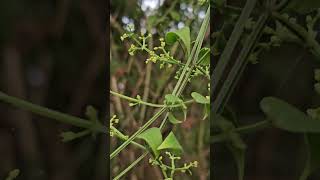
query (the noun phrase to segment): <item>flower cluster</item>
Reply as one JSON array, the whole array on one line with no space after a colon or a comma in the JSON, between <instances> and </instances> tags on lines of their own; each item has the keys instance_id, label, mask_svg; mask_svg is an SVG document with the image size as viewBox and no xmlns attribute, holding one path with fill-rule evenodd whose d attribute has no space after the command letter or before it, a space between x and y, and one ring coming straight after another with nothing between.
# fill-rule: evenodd
<instances>
[{"instance_id":1,"label":"flower cluster","mask_svg":"<svg viewBox=\"0 0 320 180\"><path fill-rule=\"evenodd\" d=\"M114 126L114 124L118 124L119 123L119 119L115 116L117 115L112 115L114 116L110 119L109 123L110 121L110 136L113 136L114 134L114 130L113 132Z\"/></svg>"},{"instance_id":2,"label":"flower cluster","mask_svg":"<svg viewBox=\"0 0 320 180\"><path fill-rule=\"evenodd\" d=\"M170 159L171 163L170 165L165 164L163 161L163 156L160 156L156 159L149 158L149 163L154 166L159 166L164 174L164 175L166 178L167 179L173 179L175 173L178 172L184 173L188 172L188 173L192 174L191 170L189 170L193 167L198 167L198 163L197 161L186 163L181 167L177 167L176 164L176 160L180 160L182 158L169 152L165 152L165 153L168 157Z\"/></svg>"},{"instance_id":3,"label":"flower cluster","mask_svg":"<svg viewBox=\"0 0 320 180\"><path fill-rule=\"evenodd\" d=\"M128 50L128 51L131 56L135 55L135 52L139 50L147 52L149 56L146 60L145 63L147 64L151 62L154 63L160 62L160 67L161 69L165 67L166 64L168 68L172 67L173 64L179 65L183 64L178 60L174 59L174 58L166 49L166 44L164 38L160 38L159 41L160 41L160 45L151 49L148 48L146 44L148 39L152 37L151 33L146 36L144 34L140 34L142 35L138 37L133 36L135 35L131 33L125 33L120 37L123 42L126 38L131 38L135 43L136 44L131 44L129 49Z\"/></svg>"}]
</instances>

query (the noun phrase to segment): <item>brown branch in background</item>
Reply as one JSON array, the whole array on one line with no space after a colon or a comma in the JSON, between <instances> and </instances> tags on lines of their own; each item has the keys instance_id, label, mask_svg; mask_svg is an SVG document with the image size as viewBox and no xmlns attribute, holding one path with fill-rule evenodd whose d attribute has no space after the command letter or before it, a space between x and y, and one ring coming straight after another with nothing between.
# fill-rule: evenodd
<instances>
[{"instance_id":1,"label":"brown branch in background","mask_svg":"<svg viewBox=\"0 0 320 180\"><path fill-rule=\"evenodd\" d=\"M104 70L105 66L105 52L106 54L104 33L101 27L103 27L102 22L98 22L100 21L99 15L96 11L95 7L93 7L93 4L86 0L82 0L80 6L82 12L84 17L85 17L90 34L95 45L96 50L86 69L81 72L85 72L79 81L77 87L74 94L71 98L72 105L70 106L69 113L77 115L81 114L83 106L86 105L90 92L95 81L98 75Z\"/></svg>"},{"instance_id":2,"label":"brown branch in background","mask_svg":"<svg viewBox=\"0 0 320 180\"><path fill-rule=\"evenodd\" d=\"M7 129L9 130L4 129L0 129L0 141L2 145L0 147L1 160L0 167L0 174L6 174L17 167L17 163L16 162L18 155L16 154L15 145L15 141L13 132L15 132L11 129ZM2 118L1 122L3 120Z\"/></svg>"},{"instance_id":3,"label":"brown branch in background","mask_svg":"<svg viewBox=\"0 0 320 180\"><path fill-rule=\"evenodd\" d=\"M56 2L58 3L57 4L58 10L57 14L54 18L54 23L53 32L54 37L59 38L61 37L64 31L65 24L67 17L69 13L69 8L71 1L72 0L60 0Z\"/></svg>"},{"instance_id":4,"label":"brown branch in background","mask_svg":"<svg viewBox=\"0 0 320 180\"><path fill-rule=\"evenodd\" d=\"M120 118L124 116L124 112L122 106L121 99L119 97L115 96L111 96L112 99L115 105L115 109L117 113L117 114ZM117 81L115 77L113 76L111 76L111 82L110 87L112 91L119 92L117 85Z\"/></svg>"},{"instance_id":5,"label":"brown branch in background","mask_svg":"<svg viewBox=\"0 0 320 180\"><path fill-rule=\"evenodd\" d=\"M20 151L18 152L26 165L25 167L21 167L27 179L46 179L46 173L44 169L42 169L43 165L43 161L41 157L41 151L37 142L37 136L35 127L33 123L31 114L25 111L18 109L10 109L8 113L9 115L8 117L12 122L16 130L15 133ZM23 73L20 54L15 47L8 46L4 51L4 65L3 67L4 77L7 77L6 82L7 91L11 95L24 99L27 99L27 95Z\"/></svg>"},{"instance_id":6,"label":"brown branch in background","mask_svg":"<svg viewBox=\"0 0 320 180\"><path fill-rule=\"evenodd\" d=\"M144 101L148 101L150 90L150 84L152 69L152 63L148 63L146 67L146 73L144 85L144 89L142 99ZM146 105L141 105L140 118L140 123L143 123L145 119L146 115ZM151 36L148 43L148 48L151 49L153 49L153 39Z\"/></svg>"}]
</instances>

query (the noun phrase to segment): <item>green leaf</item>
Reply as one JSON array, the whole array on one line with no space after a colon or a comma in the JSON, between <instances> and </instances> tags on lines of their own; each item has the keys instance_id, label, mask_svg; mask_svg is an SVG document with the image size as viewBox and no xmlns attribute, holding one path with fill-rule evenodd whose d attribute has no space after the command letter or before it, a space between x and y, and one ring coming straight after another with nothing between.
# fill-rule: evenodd
<instances>
[{"instance_id":1,"label":"green leaf","mask_svg":"<svg viewBox=\"0 0 320 180\"><path fill-rule=\"evenodd\" d=\"M177 21L181 20L180 19L180 14L175 11L170 11L170 14L173 19Z\"/></svg>"},{"instance_id":2,"label":"green leaf","mask_svg":"<svg viewBox=\"0 0 320 180\"><path fill-rule=\"evenodd\" d=\"M165 97L165 103L168 104L178 104L182 102L183 102L180 98L172 94L166 94Z\"/></svg>"},{"instance_id":3,"label":"green leaf","mask_svg":"<svg viewBox=\"0 0 320 180\"><path fill-rule=\"evenodd\" d=\"M90 132L90 130L85 130L77 133L71 132L73 131L62 132L60 136L62 137L62 141L64 142L68 142L73 140L84 136L89 134Z\"/></svg>"},{"instance_id":4,"label":"green leaf","mask_svg":"<svg viewBox=\"0 0 320 180\"><path fill-rule=\"evenodd\" d=\"M168 116L169 121L173 124L178 124L183 122L181 121L180 121L177 119L176 119L174 115L170 112Z\"/></svg>"},{"instance_id":5,"label":"green leaf","mask_svg":"<svg viewBox=\"0 0 320 180\"><path fill-rule=\"evenodd\" d=\"M201 65L206 66L210 65L210 49L208 48L202 48L199 53L198 59L199 57L199 62L197 62Z\"/></svg>"},{"instance_id":6,"label":"green leaf","mask_svg":"<svg viewBox=\"0 0 320 180\"><path fill-rule=\"evenodd\" d=\"M204 117L201 119L204 120L209 117L210 117L210 104L206 104L204 110Z\"/></svg>"},{"instance_id":7,"label":"green leaf","mask_svg":"<svg viewBox=\"0 0 320 180\"><path fill-rule=\"evenodd\" d=\"M316 69L315 71L314 69L314 78L316 81L320 81L320 69Z\"/></svg>"},{"instance_id":8,"label":"green leaf","mask_svg":"<svg viewBox=\"0 0 320 180\"><path fill-rule=\"evenodd\" d=\"M291 0L286 9L286 10L290 10L301 14L305 14L317 9L320 8L320 1L318 0Z\"/></svg>"},{"instance_id":9,"label":"green leaf","mask_svg":"<svg viewBox=\"0 0 320 180\"><path fill-rule=\"evenodd\" d=\"M190 35L190 31L189 27L185 27L178 30L166 33L165 40L167 44L171 45L173 44L180 39L183 43L187 50L187 54L189 55L190 54L191 44Z\"/></svg>"},{"instance_id":10,"label":"green leaf","mask_svg":"<svg viewBox=\"0 0 320 180\"><path fill-rule=\"evenodd\" d=\"M216 123L213 123L214 127L216 127L220 129L224 132L226 131L230 131L234 129L235 129L235 127L233 123L225 118L219 114L214 114L213 116L214 118L214 122Z\"/></svg>"},{"instance_id":11,"label":"green leaf","mask_svg":"<svg viewBox=\"0 0 320 180\"><path fill-rule=\"evenodd\" d=\"M295 107L282 100L278 99L274 97L266 97L260 102L260 106L263 111L270 119L275 127L292 132L320 132L320 121L318 120L313 119Z\"/></svg>"},{"instance_id":12,"label":"green leaf","mask_svg":"<svg viewBox=\"0 0 320 180\"><path fill-rule=\"evenodd\" d=\"M10 171L7 178L4 180L12 180L16 179L19 175L20 174L20 170L19 169L15 169L11 171Z\"/></svg>"},{"instance_id":13,"label":"green leaf","mask_svg":"<svg viewBox=\"0 0 320 180\"><path fill-rule=\"evenodd\" d=\"M166 149L170 151L176 155L178 155L182 153L183 149L182 147L176 138L173 132L170 132L169 134L162 143L157 149L158 150L162 150Z\"/></svg>"},{"instance_id":14,"label":"green leaf","mask_svg":"<svg viewBox=\"0 0 320 180\"><path fill-rule=\"evenodd\" d=\"M210 100L205 97L202 95L196 92L192 92L191 95L196 102L202 104L210 104Z\"/></svg>"},{"instance_id":15,"label":"green leaf","mask_svg":"<svg viewBox=\"0 0 320 180\"><path fill-rule=\"evenodd\" d=\"M97 111L93 106L89 105L88 107L87 105L86 112L87 113L85 113L87 117L91 120L95 122L98 121L98 115Z\"/></svg>"},{"instance_id":16,"label":"green leaf","mask_svg":"<svg viewBox=\"0 0 320 180\"><path fill-rule=\"evenodd\" d=\"M320 134L308 134L306 135L305 136L305 140L307 151L307 159L304 170L300 178L300 180L306 180L310 174L314 172L319 169L320 169L320 144L319 137L320 139Z\"/></svg>"},{"instance_id":17,"label":"green leaf","mask_svg":"<svg viewBox=\"0 0 320 180\"><path fill-rule=\"evenodd\" d=\"M77 138L77 134L71 131L67 131L69 132L65 132L61 133L62 141L65 142L71 141Z\"/></svg>"},{"instance_id":18,"label":"green leaf","mask_svg":"<svg viewBox=\"0 0 320 180\"><path fill-rule=\"evenodd\" d=\"M314 90L319 94L320 94L320 83L316 83L314 86Z\"/></svg>"},{"instance_id":19,"label":"green leaf","mask_svg":"<svg viewBox=\"0 0 320 180\"><path fill-rule=\"evenodd\" d=\"M149 16L147 20L147 25L148 27L152 27L157 21L159 18L157 16L153 15L154 16Z\"/></svg>"},{"instance_id":20,"label":"green leaf","mask_svg":"<svg viewBox=\"0 0 320 180\"><path fill-rule=\"evenodd\" d=\"M153 153L156 158L160 155L160 153L157 149L162 142L162 135L160 129L158 128L153 127L146 130L137 137L138 138L143 139L148 145L151 149Z\"/></svg>"}]
</instances>

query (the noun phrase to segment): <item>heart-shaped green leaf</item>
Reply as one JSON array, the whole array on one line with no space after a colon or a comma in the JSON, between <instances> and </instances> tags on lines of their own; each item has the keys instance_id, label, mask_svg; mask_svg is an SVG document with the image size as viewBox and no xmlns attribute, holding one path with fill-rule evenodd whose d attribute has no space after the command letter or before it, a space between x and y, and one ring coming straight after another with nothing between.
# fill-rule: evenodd
<instances>
[{"instance_id":1,"label":"heart-shaped green leaf","mask_svg":"<svg viewBox=\"0 0 320 180\"><path fill-rule=\"evenodd\" d=\"M210 102L211 101L202 95L196 92L192 92L191 95L193 98L197 103L205 104L209 104Z\"/></svg>"},{"instance_id":2,"label":"heart-shaped green leaf","mask_svg":"<svg viewBox=\"0 0 320 180\"><path fill-rule=\"evenodd\" d=\"M260 102L260 106L263 111L270 119L275 127L292 132L320 132L320 121L313 119L295 107L282 100L278 99L274 97L266 97Z\"/></svg>"},{"instance_id":3,"label":"heart-shaped green leaf","mask_svg":"<svg viewBox=\"0 0 320 180\"><path fill-rule=\"evenodd\" d=\"M183 122L181 121L180 121L177 119L176 118L171 112L170 112L168 116L169 121L173 124L178 124Z\"/></svg>"},{"instance_id":4,"label":"heart-shaped green leaf","mask_svg":"<svg viewBox=\"0 0 320 180\"><path fill-rule=\"evenodd\" d=\"M146 130L137 137L138 138L143 139L148 145L151 149L155 157L157 158L160 154L159 150L157 150L157 149L162 142L162 135L160 129L158 128L153 127Z\"/></svg>"},{"instance_id":5,"label":"heart-shaped green leaf","mask_svg":"<svg viewBox=\"0 0 320 180\"><path fill-rule=\"evenodd\" d=\"M158 150L162 150L166 149L175 154L176 155L178 155L182 153L183 149L182 147L176 138L173 132L170 132L168 136L166 137L162 143L157 149Z\"/></svg>"},{"instance_id":6,"label":"heart-shaped green leaf","mask_svg":"<svg viewBox=\"0 0 320 180\"><path fill-rule=\"evenodd\" d=\"M165 40L167 44L171 45L173 44L180 39L183 43L187 51L188 56L190 54L191 44L190 35L190 31L189 27L185 27L178 30L166 33Z\"/></svg>"}]
</instances>

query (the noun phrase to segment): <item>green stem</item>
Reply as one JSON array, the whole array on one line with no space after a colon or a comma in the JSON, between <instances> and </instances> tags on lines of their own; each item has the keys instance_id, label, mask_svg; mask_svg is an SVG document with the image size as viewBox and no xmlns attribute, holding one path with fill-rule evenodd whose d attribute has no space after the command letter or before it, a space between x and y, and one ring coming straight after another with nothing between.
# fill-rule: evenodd
<instances>
[{"instance_id":1,"label":"green stem","mask_svg":"<svg viewBox=\"0 0 320 180\"><path fill-rule=\"evenodd\" d=\"M115 136L124 141L126 141L128 139L127 136L126 136L117 129L115 127L111 126L110 129L111 130L114 132ZM144 150L146 150L146 148L142 145L138 143L137 143L134 141L132 141L131 144L135 145L135 146Z\"/></svg>"},{"instance_id":2,"label":"green stem","mask_svg":"<svg viewBox=\"0 0 320 180\"><path fill-rule=\"evenodd\" d=\"M31 103L15 97L11 96L8 95L0 91L0 101L2 101L11 105L18 108L24 109L31 112L48 118L53 119L62 123L69 124L74 126L88 129L92 128L96 131L102 133L108 133L108 128L101 125L96 125L91 122L91 121L80 118L66 114L56 111L37 105Z\"/></svg>"},{"instance_id":3,"label":"green stem","mask_svg":"<svg viewBox=\"0 0 320 180\"><path fill-rule=\"evenodd\" d=\"M271 126L271 121L269 120L265 120L251 125L240 127L233 130L232 131L242 134L246 134L258 131L266 128ZM227 139L228 137L228 132L219 134L212 137L211 139L211 143L215 143L223 141Z\"/></svg>"},{"instance_id":4,"label":"green stem","mask_svg":"<svg viewBox=\"0 0 320 180\"><path fill-rule=\"evenodd\" d=\"M305 133L304 135L304 140L306 148L307 156L306 160L305 167L299 179L300 180L307 180L307 179L310 174L310 168L311 156L309 142L308 137Z\"/></svg>"},{"instance_id":5,"label":"green stem","mask_svg":"<svg viewBox=\"0 0 320 180\"><path fill-rule=\"evenodd\" d=\"M143 126L134 134L125 142L120 146L110 155L110 159L111 159L117 155L122 150L138 135L141 133L148 127L163 113L168 109L165 107L164 107L159 111ZM184 78L184 73L186 72L188 67L191 62L193 56L190 55L186 64L185 64L183 73L181 74L179 79L174 89L172 94L175 95L176 95L176 91L180 90L181 82ZM124 174L130 170L132 168L140 161L145 157L143 157L136 160L134 165L131 164L130 166L126 168L123 174ZM165 117L162 122L160 126L160 130L161 129L164 127L166 120L168 116L168 113L166 113ZM207 10L206 17L205 19L209 19L210 15L210 6ZM196 50L197 45L196 47L196 45L193 48L192 53L193 55ZM201 35L198 35L195 45L198 41L199 43L199 36ZM148 154L148 152L144 152L147 153L144 155Z\"/></svg>"},{"instance_id":6,"label":"green stem","mask_svg":"<svg viewBox=\"0 0 320 180\"><path fill-rule=\"evenodd\" d=\"M130 170L140 162L148 153L146 150L141 156L132 163L124 170L120 173L114 178L112 179L114 180L118 180L123 176Z\"/></svg>"},{"instance_id":7,"label":"green stem","mask_svg":"<svg viewBox=\"0 0 320 180\"><path fill-rule=\"evenodd\" d=\"M126 100L140 104L146 105L152 107L162 108L164 107L173 108L183 106L180 104L172 105L158 104L150 103L137 99L127 96L121 94L110 90L110 93L123 99L127 99ZM192 98L191 100L188 100L182 103L187 104L195 102Z\"/></svg>"},{"instance_id":8,"label":"green stem","mask_svg":"<svg viewBox=\"0 0 320 180\"><path fill-rule=\"evenodd\" d=\"M213 86L212 88L212 92L215 93L217 87L222 78L223 73L225 70L230 60L233 51L236 46L236 45L240 38L242 33L243 33L245 24L254 8L257 0L248 0L245 5L244 9L243 9L241 14L228 41L224 50L222 53L217 65L213 72L212 76L211 77Z\"/></svg>"},{"instance_id":9,"label":"green stem","mask_svg":"<svg viewBox=\"0 0 320 180\"><path fill-rule=\"evenodd\" d=\"M172 94L178 96L181 94L186 85L186 82L188 82L188 79L196 63L200 49L202 45L203 40L209 23L210 17L210 5L207 10L205 18L202 23L199 33L196 39L196 41L192 49L192 51L188 58L186 65L183 70L175 87ZM165 125L167 121L168 113L167 113L160 126L160 129L162 129ZM192 60L193 57L194 59L194 60L189 70L189 65L191 64ZM186 76L184 75L187 73L188 73Z\"/></svg>"},{"instance_id":10,"label":"green stem","mask_svg":"<svg viewBox=\"0 0 320 180\"><path fill-rule=\"evenodd\" d=\"M114 151L110 154L110 159L112 159L117 155L129 144L140 134L150 126L161 114L167 110L168 109L164 107L162 108L149 120L137 131L122 144Z\"/></svg>"},{"instance_id":11,"label":"green stem","mask_svg":"<svg viewBox=\"0 0 320 180\"><path fill-rule=\"evenodd\" d=\"M217 97L213 103L212 110L213 113L220 113L223 111L224 107L233 91L234 88L237 81L241 75L248 62L248 56L262 31L265 23L268 18L268 14L264 13L259 19L253 31L247 39L242 50L241 51L237 59L230 72L221 89L217 95Z\"/></svg>"}]
</instances>

